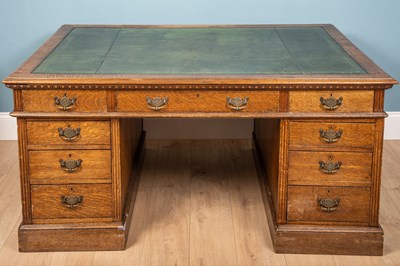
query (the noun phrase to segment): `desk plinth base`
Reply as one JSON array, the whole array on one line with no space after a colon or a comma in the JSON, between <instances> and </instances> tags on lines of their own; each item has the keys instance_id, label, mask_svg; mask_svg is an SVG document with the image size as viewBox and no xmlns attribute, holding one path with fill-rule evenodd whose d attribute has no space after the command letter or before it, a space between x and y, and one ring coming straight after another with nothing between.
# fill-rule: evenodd
<instances>
[{"instance_id":1,"label":"desk plinth base","mask_svg":"<svg viewBox=\"0 0 400 266\"><path fill-rule=\"evenodd\" d=\"M125 221L121 223L99 224L77 224L71 225L67 224L61 225L50 225L46 226L40 225L25 225L21 224L18 231L19 247L19 252L37 252L60 251L101 251L124 250L126 246L130 223L133 213L134 202L137 194L137 185L131 187L130 206L126 206L128 210L125 216Z\"/></svg>"},{"instance_id":2,"label":"desk plinth base","mask_svg":"<svg viewBox=\"0 0 400 266\"><path fill-rule=\"evenodd\" d=\"M91 224L87 223L65 224L31 224L27 225L21 224L18 231L19 249L20 252L38 252L61 251L103 251L124 250L126 247L129 229L133 214L134 204L136 199L144 157L145 149L145 137L146 133L144 130L140 137L133 164L134 168L126 196L124 215L121 222L103 223L96 223Z\"/></svg>"},{"instance_id":3,"label":"desk plinth base","mask_svg":"<svg viewBox=\"0 0 400 266\"><path fill-rule=\"evenodd\" d=\"M92 226L83 226L75 228L68 226L63 227L57 226L45 228L34 225L20 225L18 234L19 240L19 252L37 252L60 251L81 251L114 250L121 250L125 249L127 238L127 230L126 225L99 225L98 227Z\"/></svg>"},{"instance_id":4,"label":"desk plinth base","mask_svg":"<svg viewBox=\"0 0 400 266\"><path fill-rule=\"evenodd\" d=\"M360 255L379 256L383 255L383 230L380 228L363 227L331 228L326 228L306 226L296 226L282 225L271 231L271 236L274 247L276 253L311 254L347 255Z\"/></svg>"},{"instance_id":5,"label":"desk plinth base","mask_svg":"<svg viewBox=\"0 0 400 266\"><path fill-rule=\"evenodd\" d=\"M383 231L381 227L353 226L328 226L310 225L278 224L276 221L276 211L272 199L272 194L266 180L266 172L263 163L263 155L254 134L253 135L253 153L263 200L269 227L272 242L275 253L298 254L315 254L338 255L360 255L379 256L383 255Z\"/></svg>"},{"instance_id":6,"label":"desk plinth base","mask_svg":"<svg viewBox=\"0 0 400 266\"><path fill-rule=\"evenodd\" d=\"M379 227L339 227L330 227L298 225L278 225L275 220L267 196L267 189L262 189L263 198L272 242L275 253L298 254L315 254L338 255L360 255L379 256L383 255L383 230Z\"/></svg>"}]
</instances>

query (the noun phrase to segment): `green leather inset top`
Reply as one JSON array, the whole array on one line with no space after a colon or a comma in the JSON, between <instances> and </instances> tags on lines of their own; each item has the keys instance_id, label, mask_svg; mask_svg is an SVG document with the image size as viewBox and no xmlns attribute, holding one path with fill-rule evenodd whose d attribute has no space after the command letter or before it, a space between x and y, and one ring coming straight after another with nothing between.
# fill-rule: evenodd
<instances>
[{"instance_id":1,"label":"green leather inset top","mask_svg":"<svg viewBox=\"0 0 400 266\"><path fill-rule=\"evenodd\" d=\"M74 28L54 50L33 72L44 74L174 74L182 75L191 74L255 74L276 75L295 74L299 75L316 74L366 74L365 70L346 53L330 36L323 28L317 27L273 28L252 27L248 28Z\"/></svg>"}]
</instances>

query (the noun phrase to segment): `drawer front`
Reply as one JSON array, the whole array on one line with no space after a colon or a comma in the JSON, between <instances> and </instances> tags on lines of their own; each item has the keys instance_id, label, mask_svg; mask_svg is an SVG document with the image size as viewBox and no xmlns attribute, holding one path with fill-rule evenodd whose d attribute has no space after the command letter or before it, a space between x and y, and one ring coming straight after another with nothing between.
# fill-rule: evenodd
<instances>
[{"instance_id":1,"label":"drawer front","mask_svg":"<svg viewBox=\"0 0 400 266\"><path fill-rule=\"evenodd\" d=\"M358 112L373 112L374 91L355 91L351 92L343 91L295 91L289 93L289 112L318 112L335 113ZM321 102L321 97L326 101L323 105ZM326 109L331 108L333 109Z\"/></svg>"},{"instance_id":2,"label":"drawer front","mask_svg":"<svg viewBox=\"0 0 400 266\"><path fill-rule=\"evenodd\" d=\"M311 185L356 186L371 186L372 157L372 153L340 152L318 152L296 151L289 151L289 160L288 183L291 185Z\"/></svg>"},{"instance_id":3,"label":"drawer front","mask_svg":"<svg viewBox=\"0 0 400 266\"><path fill-rule=\"evenodd\" d=\"M118 111L127 112L257 112L278 111L279 103L279 93L262 91L258 92L252 91L220 91L216 92L210 91L119 91L117 94L117 101ZM146 100L148 97L153 98L158 97L162 98L167 97L168 101L165 107L157 111L150 108ZM227 97L234 98L239 97L243 99L247 97L248 99L246 107L238 111L231 109L236 106L234 105L230 108L227 103Z\"/></svg>"},{"instance_id":4,"label":"drawer front","mask_svg":"<svg viewBox=\"0 0 400 266\"><path fill-rule=\"evenodd\" d=\"M59 112L63 113L70 112L107 112L106 95L106 91L94 91L72 90L65 91L63 90L27 90L22 92L23 102L23 110L29 112Z\"/></svg>"},{"instance_id":5,"label":"drawer front","mask_svg":"<svg viewBox=\"0 0 400 266\"><path fill-rule=\"evenodd\" d=\"M32 209L32 219L51 219L74 218L104 218L112 216L112 201L111 184L87 184L83 185L31 185Z\"/></svg>"},{"instance_id":6,"label":"drawer front","mask_svg":"<svg viewBox=\"0 0 400 266\"><path fill-rule=\"evenodd\" d=\"M27 121L28 145L102 145L110 145L110 122L106 121Z\"/></svg>"},{"instance_id":7,"label":"drawer front","mask_svg":"<svg viewBox=\"0 0 400 266\"><path fill-rule=\"evenodd\" d=\"M289 149L295 149L299 147L311 147L311 146L329 149L334 147L339 148L348 149L352 147L359 147L372 149L374 145L375 127L375 123L345 123L316 121L314 122L290 122L289 129Z\"/></svg>"},{"instance_id":8,"label":"drawer front","mask_svg":"<svg viewBox=\"0 0 400 266\"><path fill-rule=\"evenodd\" d=\"M54 151L29 151L29 171L31 180L38 179L44 179L48 178L53 179L58 179L58 181L67 183L81 180L82 179L111 179L111 154L110 150L56 150Z\"/></svg>"},{"instance_id":9,"label":"drawer front","mask_svg":"<svg viewBox=\"0 0 400 266\"><path fill-rule=\"evenodd\" d=\"M288 189L288 214L287 212L288 221L293 222L303 222L338 222L361 223L369 223L370 203L370 188L334 187L293 186L289 186Z\"/></svg>"}]
</instances>

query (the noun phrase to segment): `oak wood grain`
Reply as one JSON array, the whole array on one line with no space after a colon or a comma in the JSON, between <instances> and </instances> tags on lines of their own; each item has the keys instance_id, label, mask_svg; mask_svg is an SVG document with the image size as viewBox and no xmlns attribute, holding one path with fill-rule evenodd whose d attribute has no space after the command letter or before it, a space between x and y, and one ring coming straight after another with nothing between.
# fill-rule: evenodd
<instances>
[{"instance_id":1,"label":"oak wood grain","mask_svg":"<svg viewBox=\"0 0 400 266\"><path fill-rule=\"evenodd\" d=\"M14 110L15 111L23 111L23 107L22 104L23 106L22 95L22 90L18 90L13 91Z\"/></svg>"},{"instance_id":2,"label":"oak wood grain","mask_svg":"<svg viewBox=\"0 0 400 266\"><path fill-rule=\"evenodd\" d=\"M274 247L275 252L279 253L312 254L343 254L378 255L382 255L383 241L383 231L379 228L363 226L363 227L353 226L349 227L345 226L326 227L325 225L296 225L278 224L275 217L270 191L268 186L261 186L261 191L267 217L269 229ZM255 154L257 172L261 185L266 178L265 171L262 162L257 142L254 142L256 151Z\"/></svg>"},{"instance_id":3,"label":"oak wood grain","mask_svg":"<svg viewBox=\"0 0 400 266\"><path fill-rule=\"evenodd\" d=\"M89 184L83 185L32 185L32 215L33 219L51 219L74 218L102 218L111 217L112 213L112 208L111 185L107 184L97 184L95 185ZM71 208L64 206L61 200L61 196L84 196L81 204L75 208ZM58 222L62 222L59 219Z\"/></svg>"},{"instance_id":4,"label":"oak wood grain","mask_svg":"<svg viewBox=\"0 0 400 266\"><path fill-rule=\"evenodd\" d=\"M37 227L21 225L18 231L19 245L19 250L22 252L28 252L33 250L42 252L49 251L73 251L77 249L84 251L123 250L125 247L124 228L116 225L112 226L103 226L104 227L99 226L87 227L86 228L78 227L72 230L65 228L47 228L47 230L38 230ZM90 239L88 242L88 235Z\"/></svg>"},{"instance_id":5,"label":"oak wood grain","mask_svg":"<svg viewBox=\"0 0 400 266\"><path fill-rule=\"evenodd\" d=\"M29 161L27 148L26 150L27 140L26 119L22 119L18 118L17 120L18 134L18 148L20 172L21 201L22 206L22 210L23 216L22 214L23 223L30 223L32 218L31 213L31 198L30 191L29 170L28 161Z\"/></svg>"},{"instance_id":6,"label":"oak wood grain","mask_svg":"<svg viewBox=\"0 0 400 266\"><path fill-rule=\"evenodd\" d=\"M383 143L384 119L375 119L376 129L376 133L374 136L374 143L375 141L374 152L373 163L371 171L372 173L372 178L371 199L370 226L379 226L379 214L380 202L381 180L382 158L383 147Z\"/></svg>"},{"instance_id":7,"label":"oak wood grain","mask_svg":"<svg viewBox=\"0 0 400 266\"><path fill-rule=\"evenodd\" d=\"M288 186L288 221L293 222L299 222L306 221L310 223L336 222L363 223L368 225L370 209L370 188L354 187L324 187L302 186ZM340 203L336 210L328 211L321 210L317 200L319 199L340 199Z\"/></svg>"},{"instance_id":8,"label":"oak wood grain","mask_svg":"<svg viewBox=\"0 0 400 266\"><path fill-rule=\"evenodd\" d=\"M288 190L287 183L288 185L287 175L289 159L288 156L289 142L288 138L289 133L288 129L290 120L286 119L282 119L279 124L279 165L278 188L278 195L279 199L278 204L278 208L277 223L282 224L286 223L288 218L287 217L288 194Z\"/></svg>"},{"instance_id":9,"label":"oak wood grain","mask_svg":"<svg viewBox=\"0 0 400 266\"><path fill-rule=\"evenodd\" d=\"M380 221L385 232L384 253L382 257L360 256L333 256L336 265L396 265L400 258L400 232L399 228L400 220L398 184L399 180L398 176L399 170L397 162L400 158L400 141L385 141L383 154L382 185L380 216ZM96 252L91 265L127 265L131 264L140 265L140 261L145 233L145 229L141 229L148 223L146 219L149 201L153 183L163 179L162 175L153 175L155 169L151 166L155 163L158 141L152 141L147 146L145 163L134 213L129 238L128 249L124 251L112 252ZM0 247L0 262L6 261L9 265L44 265L44 261L55 261L61 265L69 265L75 261L87 265L86 259L91 260L87 252L83 252L53 253L42 252L30 253L19 253L17 233L21 219L19 210L20 206L18 201L10 198L9 207L17 217L14 222L14 228L2 228L1 232L7 235L4 245ZM4 180L11 184L0 186L0 197L9 198L8 193L16 198L20 195L19 189L18 170L3 160L19 160L15 152L10 154L10 149L17 149L17 141L0 141L0 167L6 167L11 172L0 172ZM275 257L270 257L270 250L262 249L272 265L309 265L313 265L313 261L320 265L330 265L332 256L300 255L284 254L285 259L283 263ZM247 219L246 223L253 223L264 228L269 228L264 219L253 221L255 217L247 215L239 219ZM250 187L259 187L253 183L253 179L248 179L245 184L246 189L239 184L238 191L246 191ZM264 241L268 247L268 238L259 235L263 240L252 239L258 243ZM234 156L237 149L246 149L238 144L234 144L235 150L230 150ZM5 218L11 216L5 215L0 215L0 223ZM312 241L304 245L308 248L316 241ZM240 206L239 202L235 203L234 197L232 197L232 204ZM242 164L247 164L246 159L238 162ZM249 243L249 248L257 245ZM9 191L9 187L15 190Z\"/></svg>"},{"instance_id":10,"label":"oak wood grain","mask_svg":"<svg viewBox=\"0 0 400 266\"><path fill-rule=\"evenodd\" d=\"M29 151L29 171L31 180L38 179L57 179L58 182L65 183L74 182L74 180L85 179L102 179L106 181L111 178L111 154L109 150L56 150L52 151ZM72 172L65 171L60 164L60 160L68 161L69 160L82 160L81 165L76 171Z\"/></svg>"},{"instance_id":11,"label":"oak wood grain","mask_svg":"<svg viewBox=\"0 0 400 266\"><path fill-rule=\"evenodd\" d=\"M120 162L114 162L114 164L121 164L121 188L119 197L121 198L120 205L121 203L121 209L124 209L125 205L126 196L131 182L140 182L136 175L139 173L139 169L136 168L140 166L134 163L138 160L135 156L138 152L142 152L139 148L143 130L143 123L142 119L127 119L123 120L120 120L120 136L121 146L119 150L120 154ZM119 219L121 214L118 215L114 218ZM135 177L137 179L132 179Z\"/></svg>"},{"instance_id":12,"label":"oak wood grain","mask_svg":"<svg viewBox=\"0 0 400 266\"><path fill-rule=\"evenodd\" d=\"M329 113L356 112L369 112L373 111L374 101L374 91L290 91L289 94L289 112L320 112ZM331 111L324 109L321 105L320 98L322 97L325 99L332 97L336 99L343 98L341 106L336 109Z\"/></svg>"},{"instance_id":13,"label":"oak wood grain","mask_svg":"<svg viewBox=\"0 0 400 266\"><path fill-rule=\"evenodd\" d=\"M377 112L384 111L384 105L385 91L379 90L375 90L374 101L374 112Z\"/></svg>"},{"instance_id":14,"label":"oak wood grain","mask_svg":"<svg viewBox=\"0 0 400 266\"><path fill-rule=\"evenodd\" d=\"M82 145L110 145L110 121L77 121L53 120L49 121L45 120L39 121L31 120L27 122L28 145L50 145L49 149L55 145L63 145L67 148L71 146ZM78 138L70 141L61 138L58 129L60 128L63 130L70 128L74 130L80 129Z\"/></svg>"},{"instance_id":15,"label":"oak wood grain","mask_svg":"<svg viewBox=\"0 0 400 266\"><path fill-rule=\"evenodd\" d=\"M65 90L40 90L36 91L28 90L23 90L22 95L23 107L25 112L54 112L58 113L81 112L107 112L106 91ZM76 103L75 107L67 111L61 110L56 107L54 97L62 98L65 94L70 99L74 97L76 98Z\"/></svg>"},{"instance_id":16,"label":"oak wood grain","mask_svg":"<svg viewBox=\"0 0 400 266\"><path fill-rule=\"evenodd\" d=\"M276 232L276 238L275 251L279 253L304 254L311 254L318 250L318 253L334 255L358 255L381 256L383 247L383 231L379 228L367 227L360 229L356 227L339 227L334 229L336 233L332 234L332 228L327 230L326 228L305 226L305 227L281 226ZM318 237L314 237L316 232L318 232ZM297 241L292 240L297 239Z\"/></svg>"},{"instance_id":17,"label":"oak wood grain","mask_svg":"<svg viewBox=\"0 0 400 266\"><path fill-rule=\"evenodd\" d=\"M261 180L263 181L259 183L262 187L264 183L267 183L270 189L271 197L272 202L273 200L274 208L275 212L279 212L279 175L280 171L279 162L280 136L280 119L255 119L254 130L254 135L257 147L260 149L261 159L263 163L263 169L262 169L265 173L266 180Z\"/></svg>"},{"instance_id":18,"label":"oak wood grain","mask_svg":"<svg viewBox=\"0 0 400 266\"><path fill-rule=\"evenodd\" d=\"M372 161L373 157L372 153L339 152L289 151L288 185L311 185L334 186L363 186L370 187L372 182L371 169L372 171ZM338 172L330 174L323 172L320 168L320 163L321 161L325 163L331 162L336 163L340 162L341 164Z\"/></svg>"},{"instance_id":19,"label":"oak wood grain","mask_svg":"<svg viewBox=\"0 0 400 266\"><path fill-rule=\"evenodd\" d=\"M372 151L375 142L374 141L375 125L373 121L357 120L345 120L343 119L339 121L337 120L300 121L294 120L289 123L289 150L301 150L342 151L351 150ZM331 129L336 132L342 131L341 136L337 142L328 143L321 138L320 130L328 131Z\"/></svg>"},{"instance_id":20,"label":"oak wood grain","mask_svg":"<svg viewBox=\"0 0 400 266\"><path fill-rule=\"evenodd\" d=\"M279 92L259 91L223 91L219 92L213 91L185 91L163 90L157 90L155 91L117 91L117 108L119 112L183 112L238 112L242 113L251 112L260 112L277 111L279 107ZM155 97L168 97L168 103L165 108L157 111L150 109L146 101L146 97L154 98ZM233 110L227 106L227 97L233 98L238 97L242 98L249 97L247 107L239 111Z\"/></svg>"}]
</instances>

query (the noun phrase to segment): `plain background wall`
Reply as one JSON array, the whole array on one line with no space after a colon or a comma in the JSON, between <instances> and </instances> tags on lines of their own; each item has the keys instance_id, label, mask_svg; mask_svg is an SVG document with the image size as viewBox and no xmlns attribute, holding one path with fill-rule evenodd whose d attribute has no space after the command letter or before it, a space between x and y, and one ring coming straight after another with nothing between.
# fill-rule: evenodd
<instances>
[{"instance_id":1,"label":"plain background wall","mask_svg":"<svg viewBox=\"0 0 400 266\"><path fill-rule=\"evenodd\" d=\"M71 0L64 1L45 0L1 0L0 5L0 79L4 78L13 71L45 41L61 24L267 24L330 23L335 25L354 43L387 72L400 81L400 21L399 17L400 5L400 0L336 0L332 1L308 0L194 0ZM400 111L400 88L396 86L386 94L386 102L385 106L387 111ZM0 112L7 112L12 110L12 96L10 90L0 85Z\"/></svg>"}]
</instances>

